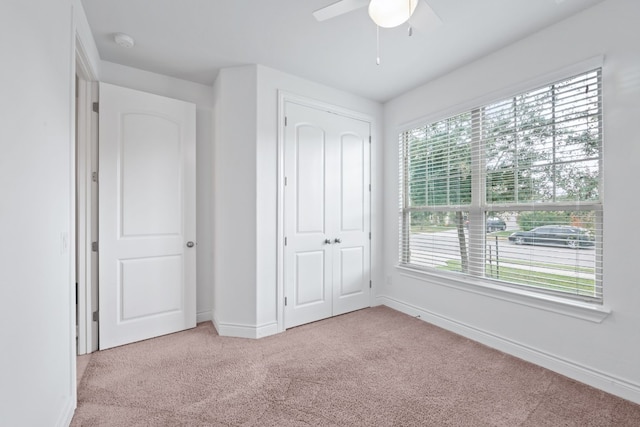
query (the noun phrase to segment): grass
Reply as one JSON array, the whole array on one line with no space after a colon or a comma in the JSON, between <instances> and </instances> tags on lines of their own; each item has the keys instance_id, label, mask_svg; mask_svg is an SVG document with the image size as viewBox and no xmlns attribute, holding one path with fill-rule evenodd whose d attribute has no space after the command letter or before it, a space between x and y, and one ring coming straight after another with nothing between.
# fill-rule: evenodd
<instances>
[{"instance_id":1,"label":"grass","mask_svg":"<svg viewBox=\"0 0 640 427\"><path fill-rule=\"evenodd\" d=\"M457 228L455 225L449 226L420 225L411 225L411 233L433 233L451 230L456 230ZM506 238L512 234L514 230L509 231L498 231L487 233L487 236L497 236L500 238Z\"/></svg>"},{"instance_id":2,"label":"grass","mask_svg":"<svg viewBox=\"0 0 640 427\"><path fill-rule=\"evenodd\" d=\"M520 269L511 267L499 266L499 273L495 267L491 269L487 268L486 273L486 277L507 281L511 283L531 286L588 296L593 296L595 293L595 280L558 274L542 272L532 271L528 269ZM461 262L458 260L448 260L445 265L438 268L442 270L461 272Z\"/></svg>"},{"instance_id":3,"label":"grass","mask_svg":"<svg viewBox=\"0 0 640 427\"><path fill-rule=\"evenodd\" d=\"M508 231L499 231L488 233L487 232L487 236L497 236L500 238L505 237L505 238L511 235L514 231L515 230L512 230Z\"/></svg>"},{"instance_id":4,"label":"grass","mask_svg":"<svg viewBox=\"0 0 640 427\"><path fill-rule=\"evenodd\" d=\"M433 233L445 231L450 230L454 230L457 228L454 226L442 226L422 225L411 225L411 233Z\"/></svg>"},{"instance_id":5,"label":"grass","mask_svg":"<svg viewBox=\"0 0 640 427\"><path fill-rule=\"evenodd\" d=\"M560 270L576 272L588 274L595 274L595 269L587 267L578 267L564 264L536 262L510 258L500 258L499 260L500 264L504 263L508 264L517 265L523 265L542 268L547 268L556 270Z\"/></svg>"},{"instance_id":6,"label":"grass","mask_svg":"<svg viewBox=\"0 0 640 427\"><path fill-rule=\"evenodd\" d=\"M433 233L451 230L456 230L457 228L455 225L449 226L420 225L411 225L411 233ZM513 229L512 231L499 231L488 233L487 232L487 236L507 237L513 233Z\"/></svg>"}]
</instances>

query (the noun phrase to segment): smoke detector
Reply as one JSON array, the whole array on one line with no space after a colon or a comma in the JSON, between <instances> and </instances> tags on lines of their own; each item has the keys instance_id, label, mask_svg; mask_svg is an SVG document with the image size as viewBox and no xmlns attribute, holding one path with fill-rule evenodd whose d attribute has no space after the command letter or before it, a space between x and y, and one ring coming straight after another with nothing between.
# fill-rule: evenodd
<instances>
[{"instance_id":1,"label":"smoke detector","mask_svg":"<svg viewBox=\"0 0 640 427\"><path fill-rule=\"evenodd\" d=\"M133 47L135 43L134 39L130 36L126 34L122 33L116 33L114 36L114 41L120 46L126 48L131 48Z\"/></svg>"}]
</instances>

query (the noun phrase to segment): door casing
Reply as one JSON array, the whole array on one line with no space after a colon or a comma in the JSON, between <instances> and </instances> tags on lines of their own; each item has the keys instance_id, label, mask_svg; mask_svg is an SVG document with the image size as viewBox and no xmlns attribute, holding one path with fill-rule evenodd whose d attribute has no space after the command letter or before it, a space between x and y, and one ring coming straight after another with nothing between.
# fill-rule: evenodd
<instances>
[{"instance_id":1,"label":"door casing","mask_svg":"<svg viewBox=\"0 0 640 427\"><path fill-rule=\"evenodd\" d=\"M76 100L77 104L76 133L77 140L75 185L76 197L76 258L75 262L77 289L77 320L77 354L80 355L98 351L98 322L93 320L93 312L97 310L97 294L98 290L97 275L97 255L92 249L92 242L97 240L97 183L93 179L93 172L97 172L97 114L93 112L93 103L98 101L97 77L82 47L82 43L76 41L76 73L78 80Z\"/></svg>"},{"instance_id":2,"label":"door casing","mask_svg":"<svg viewBox=\"0 0 640 427\"><path fill-rule=\"evenodd\" d=\"M278 332L285 332L285 303L284 256L285 234L285 207L284 203L285 189L285 167L284 163L285 151L285 105L288 101L347 117L368 122L374 127L374 118L366 114L285 91L278 90L278 180L277 213L277 315ZM373 246L373 236L369 243L370 247L369 254L370 258L369 263L371 267L370 275L372 274ZM373 192L369 202L370 227L374 227L371 208L373 204ZM372 174L371 162L373 150L369 150L369 174ZM373 305L374 299L373 291L370 295L370 305ZM370 175L369 182L373 182Z\"/></svg>"}]
</instances>

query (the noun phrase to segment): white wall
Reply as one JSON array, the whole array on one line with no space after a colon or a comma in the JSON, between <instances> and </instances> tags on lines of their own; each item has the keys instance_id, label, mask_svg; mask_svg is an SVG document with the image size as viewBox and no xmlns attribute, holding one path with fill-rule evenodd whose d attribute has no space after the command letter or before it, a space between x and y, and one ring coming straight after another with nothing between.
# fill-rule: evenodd
<instances>
[{"instance_id":1,"label":"white wall","mask_svg":"<svg viewBox=\"0 0 640 427\"><path fill-rule=\"evenodd\" d=\"M640 291L635 264L640 257L640 232L634 221L640 202L632 184L640 152L637 124L640 113L640 2L633 0L607 0L576 16L546 29L391 101L385 107L385 241L384 266L387 285L378 289L378 301L422 317L432 322L631 400L640 402L640 341L637 334L640 323ZM396 268L398 256L398 161L397 136L402 124L448 111L453 113L474 101L598 55L604 55L603 79L604 115L604 291L605 305L613 312L600 323L562 314L543 305L545 309L502 299L503 295L488 295L454 287L433 276L409 277Z\"/></svg>"},{"instance_id":2,"label":"white wall","mask_svg":"<svg viewBox=\"0 0 640 427\"><path fill-rule=\"evenodd\" d=\"M197 251L197 305L198 321L211 320L213 286L212 251L213 242L212 215L212 164L213 160L212 147L212 116L213 100L211 87L105 61L101 61L100 66L100 81L181 100L196 104L196 185Z\"/></svg>"},{"instance_id":3,"label":"white wall","mask_svg":"<svg viewBox=\"0 0 640 427\"><path fill-rule=\"evenodd\" d=\"M213 131L214 135L214 173L213 188L214 248L213 252L214 286L213 300L215 325L220 335L250 336L255 327L256 273L256 151L255 147L256 133L256 68L251 66L221 69L214 85Z\"/></svg>"},{"instance_id":4,"label":"white wall","mask_svg":"<svg viewBox=\"0 0 640 427\"><path fill-rule=\"evenodd\" d=\"M214 297L216 326L221 334L256 338L278 332L281 306L278 301L277 264L278 138L278 90L328 103L370 116L373 122L372 171L372 200L373 222L372 260L374 284L379 276L378 268L381 255L379 242L382 235L380 184L382 171L380 142L382 109L380 104L260 65L223 69L214 84L215 102L214 113L215 177L214 191L216 243L214 268L216 272Z\"/></svg>"},{"instance_id":5,"label":"white wall","mask_svg":"<svg viewBox=\"0 0 640 427\"><path fill-rule=\"evenodd\" d=\"M3 58L0 74L2 93L0 100L0 141L2 152L0 158L0 341L0 425L38 426L67 425L75 407L75 377L73 295L73 198L72 190L73 174L73 110L74 36L72 2L68 0L38 0L28 1L10 0L0 2L0 48Z\"/></svg>"}]
</instances>

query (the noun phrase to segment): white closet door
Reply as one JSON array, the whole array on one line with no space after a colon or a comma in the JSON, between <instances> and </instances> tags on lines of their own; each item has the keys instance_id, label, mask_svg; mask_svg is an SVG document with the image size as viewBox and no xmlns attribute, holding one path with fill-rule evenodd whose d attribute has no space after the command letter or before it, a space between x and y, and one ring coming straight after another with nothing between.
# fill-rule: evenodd
<instances>
[{"instance_id":1,"label":"white closet door","mask_svg":"<svg viewBox=\"0 0 640 427\"><path fill-rule=\"evenodd\" d=\"M104 349L190 328L196 325L195 298L195 106L185 102L102 83L100 87L99 152L99 348Z\"/></svg>"},{"instance_id":2,"label":"white closet door","mask_svg":"<svg viewBox=\"0 0 640 427\"><path fill-rule=\"evenodd\" d=\"M337 149L338 161L332 172L335 181L333 203L336 207L334 213L336 233L341 242L333 245L333 316L370 306L370 232L369 149L369 124L342 118L336 125L341 129L353 129L341 131Z\"/></svg>"},{"instance_id":3,"label":"white closet door","mask_svg":"<svg viewBox=\"0 0 640 427\"><path fill-rule=\"evenodd\" d=\"M369 123L287 101L285 108L287 123L285 130L285 237L284 260L286 304L285 309L285 328L300 325L369 306L370 255L369 250L370 193L369 188Z\"/></svg>"}]
</instances>

